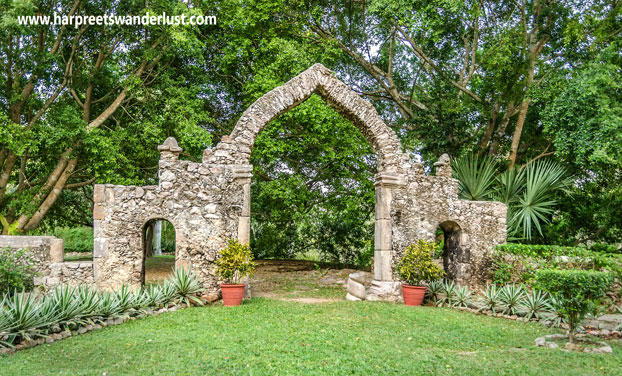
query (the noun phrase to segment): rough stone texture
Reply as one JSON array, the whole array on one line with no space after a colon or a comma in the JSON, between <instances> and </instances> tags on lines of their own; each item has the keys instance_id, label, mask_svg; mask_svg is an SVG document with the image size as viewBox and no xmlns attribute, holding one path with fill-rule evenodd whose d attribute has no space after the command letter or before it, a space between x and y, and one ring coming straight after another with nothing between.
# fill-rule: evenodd
<instances>
[{"instance_id":1,"label":"rough stone texture","mask_svg":"<svg viewBox=\"0 0 622 376\"><path fill-rule=\"evenodd\" d=\"M63 262L63 240L52 236L12 236L0 235L0 249L9 248L15 252L22 249L27 250L34 262L33 269L45 276L50 275L50 264L53 262Z\"/></svg>"},{"instance_id":2,"label":"rough stone texture","mask_svg":"<svg viewBox=\"0 0 622 376\"><path fill-rule=\"evenodd\" d=\"M27 249L34 260L33 269L39 273L39 276L35 277L33 282L37 286L42 286L50 288L61 283L76 285L85 283L90 284L94 283L93 272L93 266L92 262L63 262L64 253L63 240L50 236L0 236L0 248L9 248L15 251L22 249Z\"/></svg>"},{"instance_id":3,"label":"rough stone texture","mask_svg":"<svg viewBox=\"0 0 622 376\"><path fill-rule=\"evenodd\" d=\"M361 131L377 154L375 235L374 278L364 295L367 300L400 300L401 292L394 266L405 248L419 239L434 240L437 225L444 229L446 238L445 265L449 276L461 283L477 284L486 272L487 256L493 246L505 242L506 207L502 203L462 201L458 199L458 182L451 178L450 158L444 154L435 165L436 176L425 176L421 164L412 163L402 148L397 136L381 119L371 104L357 95L321 64L316 64L288 82L261 97L244 112L230 135L223 137L217 146L205 150L202 163L177 160L181 150L173 138L169 138L160 146L159 185L148 187L96 185L94 192L94 275L98 286L107 288L124 283L140 285L143 279L144 252L143 248L144 226L152 219L167 219L176 229L176 266L191 266L210 293L218 292L214 261L228 238L236 238L242 242L250 240L250 182L252 175L250 153L256 137L270 121L308 99L315 92ZM363 294L353 278L350 297L359 299Z\"/></svg>"}]
</instances>

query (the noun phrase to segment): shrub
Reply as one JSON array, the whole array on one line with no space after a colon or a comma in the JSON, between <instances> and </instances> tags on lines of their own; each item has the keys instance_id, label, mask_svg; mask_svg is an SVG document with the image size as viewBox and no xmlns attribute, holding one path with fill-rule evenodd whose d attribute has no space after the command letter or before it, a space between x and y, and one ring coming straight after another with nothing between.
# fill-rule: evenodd
<instances>
[{"instance_id":1,"label":"shrub","mask_svg":"<svg viewBox=\"0 0 622 376\"><path fill-rule=\"evenodd\" d=\"M600 301L605 295L607 290L613 282L611 274L604 272L573 270L541 270L537 272L537 282L539 287L547 291L556 299L559 306L560 313L564 316L569 327L569 338L570 342L574 342L574 335L578 326L587 314L594 312Z\"/></svg>"},{"instance_id":2,"label":"shrub","mask_svg":"<svg viewBox=\"0 0 622 376\"><path fill-rule=\"evenodd\" d=\"M538 261L542 261L550 268L576 268L592 270L597 270L604 269L615 272L620 270L622 266L622 255L611 253L597 252L581 247L568 247L552 245L533 245L523 244L507 243L494 247L498 252L529 258Z\"/></svg>"},{"instance_id":3,"label":"shrub","mask_svg":"<svg viewBox=\"0 0 622 376\"><path fill-rule=\"evenodd\" d=\"M90 227L77 227L73 228L65 227L57 228L53 231L53 235L59 238L63 239L65 252L82 252L89 253L93 251L93 229Z\"/></svg>"},{"instance_id":4,"label":"shrub","mask_svg":"<svg viewBox=\"0 0 622 376\"><path fill-rule=\"evenodd\" d=\"M34 260L28 250L20 250L14 251L9 248L0 250L0 294L9 293L16 291L30 291L34 286L33 279L37 274L32 267Z\"/></svg>"},{"instance_id":5,"label":"shrub","mask_svg":"<svg viewBox=\"0 0 622 376\"><path fill-rule=\"evenodd\" d=\"M250 247L248 244L242 244L238 241L230 238L226 247L219 252L219 257L216 261L218 275L227 283L239 283L244 277L252 275L255 269L255 265Z\"/></svg>"},{"instance_id":6,"label":"shrub","mask_svg":"<svg viewBox=\"0 0 622 376\"><path fill-rule=\"evenodd\" d=\"M446 274L440 266L433 261L433 254L437 248L437 244L423 240L419 240L418 242L406 248L402 257L397 266L399 275L403 282L410 285L419 285L422 281L429 282L440 279Z\"/></svg>"}]
</instances>

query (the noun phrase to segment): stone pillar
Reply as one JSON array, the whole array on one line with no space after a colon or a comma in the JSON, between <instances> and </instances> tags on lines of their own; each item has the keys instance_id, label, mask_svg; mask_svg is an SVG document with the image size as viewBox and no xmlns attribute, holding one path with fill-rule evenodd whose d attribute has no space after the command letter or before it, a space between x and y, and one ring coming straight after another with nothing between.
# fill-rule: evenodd
<instances>
[{"instance_id":1,"label":"stone pillar","mask_svg":"<svg viewBox=\"0 0 622 376\"><path fill-rule=\"evenodd\" d=\"M238 218L238 241L243 244L247 244L250 243L250 203L251 197L250 190L250 186L252 175L252 165L238 165L233 167L234 171L234 178L236 183L242 185L243 196L242 199L242 205L240 214Z\"/></svg>"},{"instance_id":2,"label":"stone pillar","mask_svg":"<svg viewBox=\"0 0 622 376\"><path fill-rule=\"evenodd\" d=\"M160 151L160 159L170 161L178 160L179 155L182 151L182 148L178 146L177 140L173 137L168 137L163 144L158 146L158 150Z\"/></svg>"},{"instance_id":3,"label":"stone pillar","mask_svg":"<svg viewBox=\"0 0 622 376\"><path fill-rule=\"evenodd\" d=\"M374 258L374 279L378 281L393 281L392 262L392 225L391 214L392 190L404 186L405 184L403 176L395 173L384 172L376 174L376 200L375 223L375 234L374 243L375 247Z\"/></svg>"},{"instance_id":4,"label":"stone pillar","mask_svg":"<svg viewBox=\"0 0 622 376\"><path fill-rule=\"evenodd\" d=\"M394 281L393 274L393 252L391 208L394 190L405 186L405 180L403 175L389 172L382 172L375 175L376 197L375 226L375 232L374 243L375 247L374 256L374 279L371 283L367 297L367 300L374 301L396 301L401 299L400 281Z\"/></svg>"},{"instance_id":5,"label":"stone pillar","mask_svg":"<svg viewBox=\"0 0 622 376\"><path fill-rule=\"evenodd\" d=\"M235 183L242 185L242 202L241 211L238 220L238 241L243 244L250 244L250 215L251 195L250 186L252 175L252 165L237 165L233 167ZM244 295L245 299L251 299L251 290L249 278L247 276L242 282L246 284Z\"/></svg>"}]
</instances>

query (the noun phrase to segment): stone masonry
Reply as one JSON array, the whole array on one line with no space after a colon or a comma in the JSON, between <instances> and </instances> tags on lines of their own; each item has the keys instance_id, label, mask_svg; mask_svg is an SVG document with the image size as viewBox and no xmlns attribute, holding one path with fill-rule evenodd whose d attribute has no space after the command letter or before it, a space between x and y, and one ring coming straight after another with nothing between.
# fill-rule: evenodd
<instances>
[{"instance_id":1,"label":"stone masonry","mask_svg":"<svg viewBox=\"0 0 622 376\"><path fill-rule=\"evenodd\" d=\"M64 249L63 240L52 236L8 236L2 235L0 238L0 249L8 248L13 251L22 250L22 249L27 251L29 261L33 262L33 268L38 274L33 281L36 286L42 286L46 288L50 288L61 283L76 285L85 283L90 284L94 283L93 276L93 266L92 262L64 262Z\"/></svg>"},{"instance_id":2,"label":"stone masonry","mask_svg":"<svg viewBox=\"0 0 622 376\"><path fill-rule=\"evenodd\" d=\"M458 200L458 182L452 178L449 157L445 155L435 164L436 176L425 175L422 164L413 163L404 152L394 131L385 124L370 103L359 96L333 75L332 71L317 63L288 82L261 97L244 112L229 136L224 136L219 144L204 151L202 163L178 160L181 149L173 138L169 138L160 146L159 185L146 187L107 185L96 185L94 191L94 277L100 287L109 288L126 282L139 287L144 277L144 227L152 219L166 219L172 223L176 232L176 266L192 267L209 291L218 292L218 284L214 263L218 251L223 248L228 238L235 238L246 243L250 238L250 186L252 174L250 155L256 137L273 119L303 102L313 94L317 94L357 127L366 138L377 154L375 233L374 275L367 295L372 300L396 300L400 285L393 268L405 248L419 238L434 241L436 228L440 226L445 232L445 266L449 276L461 283L476 283L485 275L487 255L494 245L505 242L506 208L502 203Z\"/></svg>"}]
</instances>

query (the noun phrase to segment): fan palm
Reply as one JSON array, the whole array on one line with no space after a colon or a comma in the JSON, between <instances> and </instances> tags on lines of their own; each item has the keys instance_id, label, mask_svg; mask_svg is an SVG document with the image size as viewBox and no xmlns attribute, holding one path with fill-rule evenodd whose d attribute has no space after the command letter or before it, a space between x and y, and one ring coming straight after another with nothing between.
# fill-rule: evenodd
<instances>
[{"instance_id":1,"label":"fan palm","mask_svg":"<svg viewBox=\"0 0 622 376\"><path fill-rule=\"evenodd\" d=\"M474 155L464 155L452 161L453 173L453 177L459 181L459 195L461 199L479 201L488 200L493 192L493 185L497 171L497 164L495 160L487 156L480 159Z\"/></svg>"}]
</instances>

